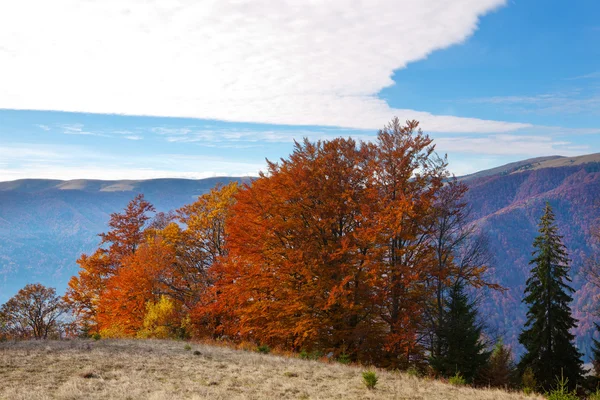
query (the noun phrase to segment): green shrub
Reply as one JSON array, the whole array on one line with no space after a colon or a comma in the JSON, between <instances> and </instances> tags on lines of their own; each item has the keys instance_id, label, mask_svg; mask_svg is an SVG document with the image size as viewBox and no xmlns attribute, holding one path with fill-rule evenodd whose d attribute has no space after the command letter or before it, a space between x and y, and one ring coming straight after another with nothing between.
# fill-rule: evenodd
<instances>
[{"instance_id":1,"label":"green shrub","mask_svg":"<svg viewBox=\"0 0 600 400\"><path fill-rule=\"evenodd\" d=\"M378 379L377 375L375 371L364 371L362 374L364 385L369 389L374 389L378 381Z\"/></svg>"},{"instance_id":2,"label":"green shrub","mask_svg":"<svg viewBox=\"0 0 600 400\"><path fill-rule=\"evenodd\" d=\"M299 358L306 360L317 360L323 357L324 353L319 350L315 350L309 353L304 348L299 354Z\"/></svg>"},{"instance_id":3,"label":"green shrub","mask_svg":"<svg viewBox=\"0 0 600 400\"><path fill-rule=\"evenodd\" d=\"M416 367L412 366L406 370L406 374L413 377L421 377L421 373L420 372Z\"/></svg>"},{"instance_id":4,"label":"green shrub","mask_svg":"<svg viewBox=\"0 0 600 400\"><path fill-rule=\"evenodd\" d=\"M464 377L459 373L461 372L456 372L456 374L448 379L448 382L453 385L459 386L463 386L466 385L466 381Z\"/></svg>"},{"instance_id":5,"label":"green shrub","mask_svg":"<svg viewBox=\"0 0 600 400\"><path fill-rule=\"evenodd\" d=\"M579 400L574 390L572 393L568 389L568 378L564 378L561 370L561 377L556 377L556 385L553 390L546 394L548 400Z\"/></svg>"},{"instance_id":6,"label":"green shrub","mask_svg":"<svg viewBox=\"0 0 600 400\"><path fill-rule=\"evenodd\" d=\"M350 364L351 360L350 356L348 354L344 353L341 353L337 359L338 362L345 365Z\"/></svg>"},{"instance_id":7,"label":"green shrub","mask_svg":"<svg viewBox=\"0 0 600 400\"><path fill-rule=\"evenodd\" d=\"M186 351L190 351L192 348L190 344L185 344L184 348Z\"/></svg>"},{"instance_id":8,"label":"green shrub","mask_svg":"<svg viewBox=\"0 0 600 400\"><path fill-rule=\"evenodd\" d=\"M91 336L93 340L97 341L101 339L101 337L100 333L97 332L95 333Z\"/></svg>"},{"instance_id":9,"label":"green shrub","mask_svg":"<svg viewBox=\"0 0 600 400\"><path fill-rule=\"evenodd\" d=\"M258 350L256 351L263 354L267 354L270 353L271 350L269 346L267 345L259 345L256 350Z\"/></svg>"},{"instance_id":10,"label":"green shrub","mask_svg":"<svg viewBox=\"0 0 600 400\"><path fill-rule=\"evenodd\" d=\"M588 400L600 400L600 389L597 389L596 392L590 394L588 398Z\"/></svg>"},{"instance_id":11,"label":"green shrub","mask_svg":"<svg viewBox=\"0 0 600 400\"><path fill-rule=\"evenodd\" d=\"M529 395L535 392L537 387L537 382L534 375L533 370L529 367L527 368L526 368L522 376L522 388L525 394Z\"/></svg>"}]
</instances>

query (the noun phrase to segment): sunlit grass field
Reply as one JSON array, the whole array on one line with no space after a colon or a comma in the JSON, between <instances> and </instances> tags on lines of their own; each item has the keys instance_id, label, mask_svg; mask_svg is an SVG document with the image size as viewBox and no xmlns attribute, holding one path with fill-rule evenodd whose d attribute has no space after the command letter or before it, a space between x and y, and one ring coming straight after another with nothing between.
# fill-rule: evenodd
<instances>
[{"instance_id":1,"label":"sunlit grass field","mask_svg":"<svg viewBox=\"0 0 600 400\"><path fill-rule=\"evenodd\" d=\"M369 391L364 384L362 374L366 367L321 362L233 349L224 347L175 341L145 340L73 340L65 341L0 342L0 399L14 400L45 399L269 399L436 399L485 400L537 399L520 393L509 393L498 390L482 390L454 386L433 380L422 379L391 371L375 370L379 379L375 389Z\"/></svg>"}]
</instances>

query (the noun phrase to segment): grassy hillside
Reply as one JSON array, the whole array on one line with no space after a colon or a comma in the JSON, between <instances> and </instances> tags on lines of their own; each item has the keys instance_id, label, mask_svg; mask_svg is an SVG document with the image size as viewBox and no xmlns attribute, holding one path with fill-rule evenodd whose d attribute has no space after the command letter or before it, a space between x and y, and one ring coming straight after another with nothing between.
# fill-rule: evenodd
<instances>
[{"instance_id":1,"label":"grassy hillside","mask_svg":"<svg viewBox=\"0 0 600 400\"><path fill-rule=\"evenodd\" d=\"M497 390L480 390L454 386L431 380L424 380L389 371L377 371L379 382L375 390L368 390L362 382L362 367L296 359L204 345L194 344L187 350L184 342L147 340L118 340L86 341L75 340L59 342L32 342L0 343L0 399L20 400L31 399L241 399L433 399L488 400L537 399L516 393L508 393Z\"/></svg>"}]
</instances>

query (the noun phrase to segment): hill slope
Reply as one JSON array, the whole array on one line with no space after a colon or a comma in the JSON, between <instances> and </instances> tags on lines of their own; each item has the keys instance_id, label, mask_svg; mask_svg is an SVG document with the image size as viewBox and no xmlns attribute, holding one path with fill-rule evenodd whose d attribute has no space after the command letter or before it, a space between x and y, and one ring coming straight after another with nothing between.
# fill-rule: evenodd
<instances>
[{"instance_id":1,"label":"hill slope","mask_svg":"<svg viewBox=\"0 0 600 400\"><path fill-rule=\"evenodd\" d=\"M0 303L4 302L25 284L38 281L56 287L62 291L70 277L77 272L76 261L83 252L89 252L99 245L98 233L106 231L110 213L121 211L132 198L139 193L144 193L147 199L160 211L168 211L192 202L200 195L207 192L218 183L225 183L242 178L210 178L201 180L163 179L140 181L108 181L86 180L63 181L49 180L22 180L0 183Z\"/></svg>"},{"instance_id":2,"label":"hill slope","mask_svg":"<svg viewBox=\"0 0 600 400\"><path fill-rule=\"evenodd\" d=\"M471 187L466 197L472 208L472 220L490 237L490 247L496 257L495 277L509 290L505 294L491 293L481 302L492 333L504 336L506 342L516 346L518 334L525 319L525 309L520 303L528 271L533 239L537 233L537 225L545 201L550 201L556 212L557 220L573 261L573 284L577 290L573 306L580 323L577 332L580 351L589 352L593 327L596 290L580 274L581 265L592 247L588 231L600 218L600 153L574 158L554 156L521 161L460 178ZM172 210L190 202L219 182L226 182L236 178L212 178L203 180L166 179L142 181L97 181L87 180L69 181L25 180L0 183L0 303L4 302L26 283L38 281L63 290L70 276L77 272L76 260L82 252L89 252L99 244L98 233L105 231L110 213L120 211L137 193L142 192L161 211Z\"/></svg>"},{"instance_id":3,"label":"hill slope","mask_svg":"<svg viewBox=\"0 0 600 400\"><path fill-rule=\"evenodd\" d=\"M497 390L480 390L464 387L456 387L436 381L427 381L390 371L377 370L379 381L375 390L369 390L362 384L361 373L363 368L333 363L326 363L233 350L227 348L196 344L187 352L182 342L149 340L104 340L97 342L81 341L0 343L0 399L22 400L59 398L64 399L247 399L414 399L509 400L542 398Z\"/></svg>"},{"instance_id":4,"label":"hill slope","mask_svg":"<svg viewBox=\"0 0 600 400\"><path fill-rule=\"evenodd\" d=\"M529 273L533 239L537 234L537 224L546 201L550 202L556 214L558 227L571 256L573 285L577 290L573 306L575 315L580 321L577 331L579 349L587 354L590 349L593 329L596 289L588 283L581 271L582 264L591 251L593 244L590 239L590 228L597 223L600 216L600 154L579 157L535 159L498 168L490 175L486 171L463 178L470 188L467 199L472 208L472 219L490 239L491 249L496 258L495 274L502 285L509 289L505 294L493 293L482 302L487 320L498 334L504 335L507 342L516 344L518 334L525 320L525 309L521 303L525 282Z\"/></svg>"}]
</instances>

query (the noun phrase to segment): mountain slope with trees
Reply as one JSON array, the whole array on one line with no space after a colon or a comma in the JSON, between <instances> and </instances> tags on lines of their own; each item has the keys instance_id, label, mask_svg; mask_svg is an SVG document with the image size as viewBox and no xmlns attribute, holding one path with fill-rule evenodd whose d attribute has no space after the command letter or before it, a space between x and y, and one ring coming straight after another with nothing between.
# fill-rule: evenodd
<instances>
[{"instance_id":1,"label":"mountain slope with trees","mask_svg":"<svg viewBox=\"0 0 600 400\"><path fill-rule=\"evenodd\" d=\"M573 295L573 315L578 322L575 331L578 349L586 355L590 354L595 320L595 296L600 292L583 271L586 258L590 256L596 244L592 232L600 218L600 154L594 154L572 158L553 158L541 162L537 159L497 169L494 174L488 175L486 171L461 179L470 187L465 197L472 210L470 217L473 223L488 237L490 249L495 258L494 274L500 284L509 290L505 293L491 293L482 300L480 306L493 333L505 338L505 342L514 346L517 354L521 354L522 349L518 344L519 329L525 322L526 306L521 302L530 269L529 261L534 250L532 244L537 234L537 223L542 215L546 202L549 202L555 214L557 227L570 258L572 285L576 291Z\"/></svg>"}]
</instances>

